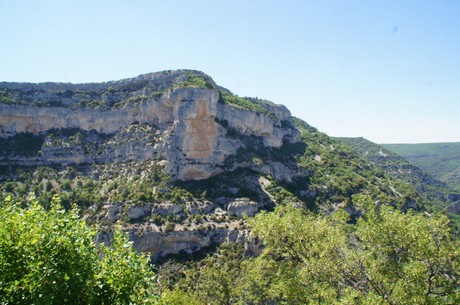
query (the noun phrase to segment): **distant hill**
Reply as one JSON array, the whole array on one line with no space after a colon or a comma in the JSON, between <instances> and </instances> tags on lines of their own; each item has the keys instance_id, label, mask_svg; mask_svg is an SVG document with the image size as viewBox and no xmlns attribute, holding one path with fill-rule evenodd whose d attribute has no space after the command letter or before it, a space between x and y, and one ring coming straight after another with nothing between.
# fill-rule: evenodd
<instances>
[{"instance_id":1,"label":"distant hill","mask_svg":"<svg viewBox=\"0 0 460 305\"><path fill-rule=\"evenodd\" d=\"M460 192L460 142L455 143L437 143L415 144L382 144L381 146L395 153L400 155L410 162L414 164L437 179L446 183L452 189L456 192Z\"/></svg>"},{"instance_id":2,"label":"distant hill","mask_svg":"<svg viewBox=\"0 0 460 305\"><path fill-rule=\"evenodd\" d=\"M414 186L419 193L423 193L430 200L441 206L445 204L447 198L450 191L445 183L435 178L423 170L392 151L386 149L380 145L361 137L345 138L334 138L356 151L359 154L365 157L383 170L388 174L396 178L406 182Z\"/></svg>"}]
</instances>

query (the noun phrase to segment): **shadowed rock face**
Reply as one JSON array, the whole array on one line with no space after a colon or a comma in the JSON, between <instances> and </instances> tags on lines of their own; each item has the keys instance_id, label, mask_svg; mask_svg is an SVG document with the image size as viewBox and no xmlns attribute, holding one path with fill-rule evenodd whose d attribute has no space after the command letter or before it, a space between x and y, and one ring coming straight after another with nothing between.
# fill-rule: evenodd
<instances>
[{"instance_id":1,"label":"shadowed rock face","mask_svg":"<svg viewBox=\"0 0 460 305\"><path fill-rule=\"evenodd\" d=\"M216 85L207 75L199 74L210 84L208 88L180 87L176 85L191 72L183 71L168 71L163 73L143 75L136 78L114 82L95 84L34 84L0 83L0 93L12 96L14 100L24 98L26 102L0 104L0 137L9 137L26 132L45 136L50 130L63 129L74 129L109 136L111 140L98 140L99 150L97 155L82 149L82 145L53 146L52 141L45 139L45 144L38 154L27 158L3 157L0 151L0 162L35 165L50 163L65 164L73 164L93 162L111 162L129 160L149 160L160 157L165 160L165 172L174 179L185 180L198 180L208 178L229 169L233 170L241 165L232 164L230 168L225 168L225 162L229 156L234 156L244 143L235 134L243 136L254 136L260 138L265 147L279 148L286 142L294 143L300 140L299 132L294 128L289 111L284 106L264 105L273 115L260 113L223 103ZM103 106L93 107L81 106L91 98L98 100ZM149 125L151 130L132 132L130 127Z\"/></svg>"},{"instance_id":2,"label":"shadowed rock face","mask_svg":"<svg viewBox=\"0 0 460 305\"><path fill-rule=\"evenodd\" d=\"M146 232L141 235L136 232L129 232L129 236L132 241L135 249L144 253L148 253L151 257L153 261L157 261L159 258L164 257L170 254L176 254L180 253L191 254L202 249L209 247L216 244L220 244L226 241L231 242L237 242L253 248L250 252L255 253L260 253L261 244L256 241L251 240L249 236L243 232L233 229L217 229L210 231L178 231L163 233L165 232ZM98 242L110 244L113 237L113 233L100 233L97 237Z\"/></svg>"}]
</instances>

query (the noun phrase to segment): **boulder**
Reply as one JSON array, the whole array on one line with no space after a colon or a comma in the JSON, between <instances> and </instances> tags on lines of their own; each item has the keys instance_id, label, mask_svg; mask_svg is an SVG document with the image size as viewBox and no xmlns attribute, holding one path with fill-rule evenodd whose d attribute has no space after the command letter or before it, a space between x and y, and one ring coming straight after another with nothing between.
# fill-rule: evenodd
<instances>
[{"instance_id":1,"label":"boulder","mask_svg":"<svg viewBox=\"0 0 460 305\"><path fill-rule=\"evenodd\" d=\"M255 215L258 212L259 208L259 204L256 202L252 201L247 198L238 198L233 201L229 203L228 202L227 210L229 215L232 216L242 217L245 215L250 217Z\"/></svg>"},{"instance_id":2,"label":"boulder","mask_svg":"<svg viewBox=\"0 0 460 305\"><path fill-rule=\"evenodd\" d=\"M151 211L152 214L157 214L163 217L170 215L176 216L177 215L181 215L184 209L181 205L169 203L162 203L160 204L156 204Z\"/></svg>"},{"instance_id":3,"label":"boulder","mask_svg":"<svg viewBox=\"0 0 460 305\"><path fill-rule=\"evenodd\" d=\"M134 206L126 208L125 212L128 218L132 221L132 220L136 220L142 218L151 214L151 206L149 205L145 205L147 206Z\"/></svg>"}]
</instances>

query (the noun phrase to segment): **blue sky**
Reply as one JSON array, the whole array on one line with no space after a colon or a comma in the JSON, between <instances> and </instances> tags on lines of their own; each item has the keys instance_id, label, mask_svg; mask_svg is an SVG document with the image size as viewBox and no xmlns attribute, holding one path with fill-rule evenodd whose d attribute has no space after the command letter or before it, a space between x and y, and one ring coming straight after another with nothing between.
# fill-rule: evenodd
<instances>
[{"instance_id":1,"label":"blue sky","mask_svg":"<svg viewBox=\"0 0 460 305\"><path fill-rule=\"evenodd\" d=\"M40 0L0 0L0 81L27 81L94 82L121 79L145 73L171 69L186 68L201 70L213 77L216 82L239 95L264 98L287 106L294 115L332 136L361 136L378 143L407 143L460 141L460 0L414 1L348 1L344 0L330 1L250 1L227 0L215 1L170 1Z\"/></svg>"}]
</instances>

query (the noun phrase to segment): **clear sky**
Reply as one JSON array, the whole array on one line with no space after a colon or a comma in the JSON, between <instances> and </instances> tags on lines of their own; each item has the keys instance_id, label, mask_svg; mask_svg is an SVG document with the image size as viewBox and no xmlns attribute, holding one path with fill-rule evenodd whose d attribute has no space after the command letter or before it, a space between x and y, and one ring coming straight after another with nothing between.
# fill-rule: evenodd
<instances>
[{"instance_id":1,"label":"clear sky","mask_svg":"<svg viewBox=\"0 0 460 305\"><path fill-rule=\"evenodd\" d=\"M216 82L239 95L264 98L287 106L294 115L332 136L361 136L378 143L404 143L460 141L460 1L454 0L382 0L368 1L336 0L294 1L208 0L157 0L109 0L0 0L0 81L49 82L95 82L121 79L162 70L185 68L201 70L213 77Z\"/></svg>"}]
</instances>

